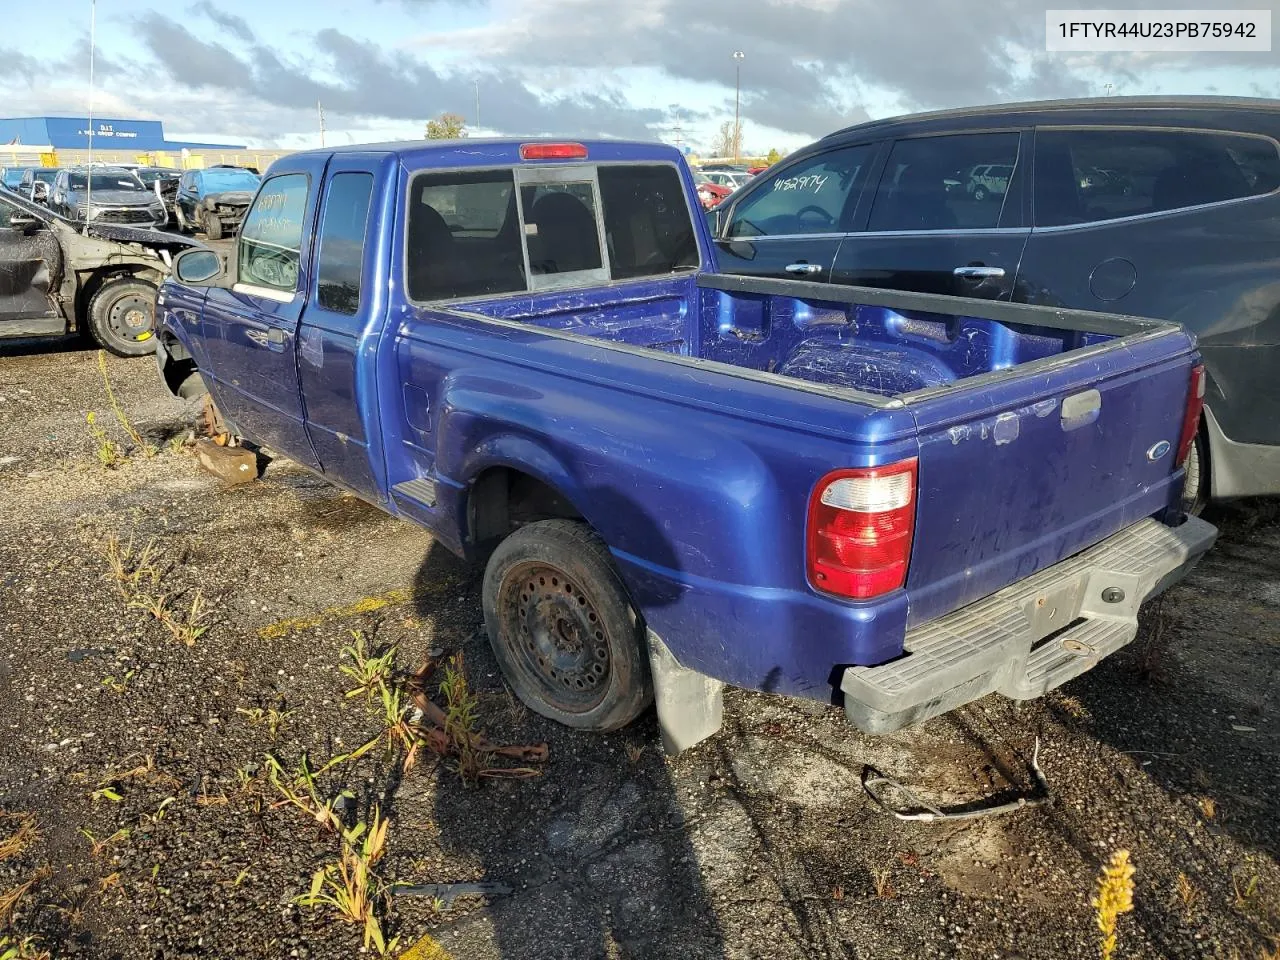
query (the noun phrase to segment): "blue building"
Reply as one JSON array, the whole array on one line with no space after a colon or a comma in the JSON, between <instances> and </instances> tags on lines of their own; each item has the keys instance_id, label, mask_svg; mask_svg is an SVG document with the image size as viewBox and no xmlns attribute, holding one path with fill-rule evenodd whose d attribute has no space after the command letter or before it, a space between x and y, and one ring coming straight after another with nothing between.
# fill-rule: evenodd
<instances>
[{"instance_id":1,"label":"blue building","mask_svg":"<svg viewBox=\"0 0 1280 960\"><path fill-rule=\"evenodd\" d=\"M244 145L172 141L166 139L161 121L93 118L93 149L137 151L141 152L195 150L245 150ZM87 149L90 145L89 119L82 117L27 117L0 119L0 146L51 146L55 149Z\"/></svg>"}]
</instances>

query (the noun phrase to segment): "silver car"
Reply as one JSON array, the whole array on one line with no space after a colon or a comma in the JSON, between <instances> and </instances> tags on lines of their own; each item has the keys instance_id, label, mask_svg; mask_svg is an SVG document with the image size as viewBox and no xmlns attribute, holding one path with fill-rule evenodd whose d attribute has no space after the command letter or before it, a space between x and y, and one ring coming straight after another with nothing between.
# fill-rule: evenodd
<instances>
[{"instance_id":1,"label":"silver car","mask_svg":"<svg viewBox=\"0 0 1280 960\"><path fill-rule=\"evenodd\" d=\"M59 171L50 192L49 206L52 210L74 221L108 223L147 227L164 227L169 215L158 195L147 188L133 171L125 168L96 167L91 168L67 168Z\"/></svg>"}]
</instances>

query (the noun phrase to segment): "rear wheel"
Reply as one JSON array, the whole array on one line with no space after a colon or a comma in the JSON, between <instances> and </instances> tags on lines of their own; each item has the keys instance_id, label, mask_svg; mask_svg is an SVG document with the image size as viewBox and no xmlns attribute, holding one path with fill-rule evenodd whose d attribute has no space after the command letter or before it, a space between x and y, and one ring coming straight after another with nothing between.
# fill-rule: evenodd
<instances>
[{"instance_id":1,"label":"rear wheel","mask_svg":"<svg viewBox=\"0 0 1280 960\"><path fill-rule=\"evenodd\" d=\"M626 725L648 706L653 696L643 620L631 605L606 546L584 523L555 519L528 524L506 538L493 553L486 568L483 587L483 606L487 631L498 662L517 696L533 711L574 728L606 732Z\"/></svg>"},{"instance_id":2,"label":"rear wheel","mask_svg":"<svg viewBox=\"0 0 1280 960\"><path fill-rule=\"evenodd\" d=\"M98 344L118 356L133 357L149 354L154 351L154 327L156 288L150 282L127 276L107 281L101 286L90 300L87 313L87 323L90 334Z\"/></svg>"},{"instance_id":3,"label":"rear wheel","mask_svg":"<svg viewBox=\"0 0 1280 960\"><path fill-rule=\"evenodd\" d=\"M977 185L974 190L973 195L974 200L980 202L985 201L988 195L986 188L981 185Z\"/></svg>"},{"instance_id":4,"label":"rear wheel","mask_svg":"<svg viewBox=\"0 0 1280 960\"><path fill-rule=\"evenodd\" d=\"M211 211L206 211L203 216L203 228L206 235L209 240L218 240L222 238L223 234L223 225L221 220L217 214Z\"/></svg>"},{"instance_id":5,"label":"rear wheel","mask_svg":"<svg viewBox=\"0 0 1280 960\"><path fill-rule=\"evenodd\" d=\"M174 209L178 232L183 233L187 232L190 228L184 214L180 203L175 202Z\"/></svg>"},{"instance_id":6,"label":"rear wheel","mask_svg":"<svg viewBox=\"0 0 1280 960\"><path fill-rule=\"evenodd\" d=\"M1186 473L1182 497L1182 509L1186 514L1195 516L1200 514L1208 503L1210 495L1210 471L1204 434L1201 430L1196 435L1185 466Z\"/></svg>"}]
</instances>

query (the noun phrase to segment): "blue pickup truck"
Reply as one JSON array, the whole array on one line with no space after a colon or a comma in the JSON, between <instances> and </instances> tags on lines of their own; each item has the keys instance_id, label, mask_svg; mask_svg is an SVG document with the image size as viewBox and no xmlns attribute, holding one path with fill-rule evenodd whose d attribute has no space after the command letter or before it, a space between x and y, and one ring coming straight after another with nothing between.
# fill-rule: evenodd
<instances>
[{"instance_id":1,"label":"blue pickup truck","mask_svg":"<svg viewBox=\"0 0 1280 960\"><path fill-rule=\"evenodd\" d=\"M719 273L688 168L674 149L636 142L471 141L352 147L299 153L277 161L265 176L225 261L209 249L180 254L158 298L157 356L163 381L179 396L210 394L232 432L281 453L392 514L425 527L453 552L486 561L482 611L495 654L513 689L533 710L580 729L616 730L655 701L667 748L680 750L719 727L723 684L843 704L850 721L869 733L896 730L991 693L1031 699L1090 668L1136 636L1139 604L1181 577L1214 541L1214 527L1178 509L1185 461L1199 418L1205 378L1192 336L1166 322L1026 305Z\"/></svg>"}]
</instances>

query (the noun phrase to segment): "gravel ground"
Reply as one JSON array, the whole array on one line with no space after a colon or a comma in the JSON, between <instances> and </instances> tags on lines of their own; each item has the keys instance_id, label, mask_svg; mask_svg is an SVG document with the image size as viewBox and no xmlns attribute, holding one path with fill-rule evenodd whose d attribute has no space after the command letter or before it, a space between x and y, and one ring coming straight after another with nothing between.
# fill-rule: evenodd
<instances>
[{"instance_id":1,"label":"gravel ground","mask_svg":"<svg viewBox=\"0 0 1280 960\"><path fill-rule=\"evenodd\" d=\"M453 765L428 754L408 773L380 747L319 777L322 794L353 793L347 822L368 821L375 805L390 815L388 851L375 870L382 882L495 881L513 889L490 900L397 897L382 922L408 957L420 958L692 958L1089 957L1098 953L1089 899L1099 867L1115 849L1130 849L1136 872L1135 910L1119 919L1119 957L1271 958L1280 924L1278 668L1280 664L1280 507L1263 501L1217 509L1221 543L1190 579L1148 610L1138 643L1040 702L1018 706L994 697L918 728L878 739L861 736L831 707L731 691L724 732L672 762L661 757L652 715L609 737L574 734L520 708L506 692L479 628L478 577L416 529L336 491L284 460L271 462L260 481L227 491L167 439L182 435L192 409L165 396L149 361L107 360L118 402L159 453L102 469L84 418L92 410L122 446L93 353L76 344L0 346L0 813L34 815L39 839L0 862L0 892L34 878L8 933L34 936L58 958L347 958L361 951L361 929L297 902L316 870L336 859L339 842L267 783L266 754L292 769L305 752L315 766L376 736L382 725L338 668L355 629L396 650L397 667L410 672L427 656L463 651L485 731L497 742L550 744L541 777L463 785ZM946 804L1006 795L1031 784L1026 762L1037 735L1054 803L972 823L902 824L877 811L858 782L868 764ZM207 629L190 647L121 596L103 553L110 537L160 549L158 592L181 612L198 593L208 606ZM275 731L252 711L286 710Z\"/></svg>"}]
</instances>

